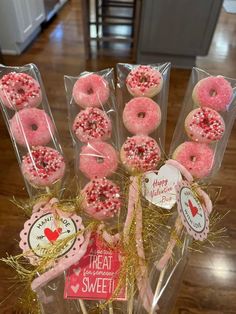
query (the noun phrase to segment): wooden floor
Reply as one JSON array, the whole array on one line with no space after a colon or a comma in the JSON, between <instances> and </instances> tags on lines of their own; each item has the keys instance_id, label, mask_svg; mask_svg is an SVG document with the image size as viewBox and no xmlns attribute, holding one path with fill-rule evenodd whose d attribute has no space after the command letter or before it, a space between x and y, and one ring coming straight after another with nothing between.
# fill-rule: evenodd
<instances>
[{"instance_id":1,"label":"wooden floor","mask_svg":"<svg viewBox=\"0 0 236 314\"><path fill-rule=\"evenodd\" d=\"M184 276L183 282L179 287L178 297L173 314L231 314L236 313L236 166L236 127L234 126L221 169L213 183L223 187L221 195L215 209L222 213L230 211L223 223L227 227L228 245L219 245L204 254L191 254ZM76 75L85 69L95 71L102 68L114 66L115 63L129 61L119 46L110 56L105 51L103 56L93 57L90 61L85 61L83 48L81 14L79 1L71 0L63 9L49 26L43 30L41 34L29 48L20 56L5 56L5 63L9 65L20 65L32 62L39 67L44 81L47 93L60 134L65 151L69 151L71 144L66 122L66 102L63 83L63 74ZM0 117L1 138L0 145L0 219L0 255L3 256L7 252L15 254L20 252L18 247L19 233L25 221L19 210L8 200L13 196L18 197L26 197L26 192L7 131ZM236 77L236 15L227 14L222 11L208 57L199 57L196 64L213 74L221 74L231 77ZM186 70L180 70L174 69L171 74L168 120L167 148L170 142L183 97L190 72ZM3 299L12 291L10 278L11 274L8 268L0 264L0 298ZM0 313L13 313L14 296L0 306Z\"/></svg>"}]
</instances>

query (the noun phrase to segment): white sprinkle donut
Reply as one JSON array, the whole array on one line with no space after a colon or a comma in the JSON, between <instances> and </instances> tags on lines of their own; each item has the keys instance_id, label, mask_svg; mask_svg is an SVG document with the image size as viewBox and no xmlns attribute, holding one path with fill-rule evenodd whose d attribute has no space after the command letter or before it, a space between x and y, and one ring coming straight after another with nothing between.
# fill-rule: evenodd
<instances>
[{"instance_id":1,"label":"white sprinkle donut","mask_svg":"<svg viewBox=\"0 0 236 314\"><path fill-rule=\"evenodd\" d=\"M84 188L81 193L82 197L82 207L85 212L92 217L99 220L103 220L114 217L119 212L121 205L120 192L120 188L115 184L111 181L105 178L101 178L99 179L94 179L87 184Z\"/></svg>"},{"instance_id":2,"label":"white sprinkle donut","mask_svg":"<svg viewBox=\"0 0 236 314\"><path fill-rule=\"evenodd\" d=\"M38 187L44 187L49 186L59 180L64 176L65 168L65 164L64 159L59 152L49 147L37 146L39 147L33 147L31 151L25 156L23 158L21 166L22 173L26 180L32 185Z\"/></svg>"},{"instance_id":3,"label":"white sprinkle donut","mask_svg":"<svg viewBox=\"0 0 236 314\"><path fill-rule=\"evenodd\" d=\"M146 97L136 97L129 101L125 106L123 113L123 120L124 124L128 131L134 134L142 134L146 135L152 133L159 125L161 121L161 111L159 105L151 99Z\"/></svg>"},{"instance_id":4,"label":"white sprinkle donut","mask_svg":"<svg viewBox=\"0 0 236 314\"><path fill-rule=\"evenodd\" d=\"M225 124L223 119L220 114L216 111L206 107L195 109L189 113L185 120L185 127L187 135L194 141L198 142L207 143L220 140L224 134L225 128Z\"/></svg>"},{"instance_id":5,"label":"white sprinkle donut","mask_svg":"<svg viewBox=\"0 0 236 314\"><path fill-rule=\"evenodd\" d=\"M173 159L177 160L181 164L196 178L202 178L208 176L213 166L214 162L214 152L208 145L203 143L189 142L184 142L176 148L173 154Z\"/></svg>"},{"instance_id":6,"label":"white sprinkle donut","mask_svg":"<svg viewBox=\"0 0 236 314\"><path fill-rule=\"evenodd\" d=\"M129 93L135 97L141 96L145 96L150 98L153 97L161 91L163 84L163 78L160 72L152 67L150 66L141 65L136 67L131 71L127 77L126 81L126 85L129 92Z\"/></svg>"},{"instance_id":7,"label":"white sprinkle donut","mask_svg":"<svg viewBox=\"0 0 236 314\"><path fill-rule=\"evenodd\" d=\"M87 142L95 140L108 140L111 136L112 126L110 118L106 114L105 112L97 108L92 107L81 111L76 117L73 124L73 130L76 136L79 140L83 142Z\"/></svg>"},{"instance_id":8,"label":"white sprinkle donut","mask_svg":"<svg viewBox=\"0 0 236 314\"><path fill-rule=\"evenodd\" d=\"M220 76L211 76L200 80L195 86L192 95L194 102L198 105L202 107L209 107L217 111L226 111L232 99L233 94L233 90L230 84L224 77Z\"/></svg>"},{"instance_id":9,"label":"white sprinkle donut","mask_svg":"<svg viewBox=\"0 0 236 314\"><path fill-rule=\"evenodd\" d=\"M127 138L121 149L121 153L120 154L122 162L129 172L143 172L156 169L161 157L160 149L158 145L154 139L150 137L141 135L142 136L135 136Z\"/></svg>"},{"instance_id":10,"label":"white sprinkle donut","mask_svg":"<svg viewBox=\"0 0 236 314\"><path fill-rule=\"evenodd\" d=\"M10 121L10 127L13 137L19 145L23 146L27 146L27 142L29 146L35 146L44 145L48 144L51 140L55 130L54 126L50 118L45 111L35 108L28 108L30 109L25 109L18 111Z\"/></svg>"},{"instance_id":11,"label":"white sprinkle donut","mask_svg":"<svg viewBox=\"0 0 236 314\"><path fill-rule=\"evenodd\" d=\"M110 175L116 171L118 163L118 155L116 151L110 144L100 141L96 141L91 144L86 145L88 146L83 146L81 150L80 157L79 167L82 173L87 177L91 179L95 177L102 178Z\"/></svg>"},{"instance_id":12,"label":"white sprinkle donut","mask_svg":"<svg viewBox=\"0 0 236 314\"><path fill-rule=\"evenodd\" d=\"M108 100L109 96L109 87L108 83L102 76L95 74L89 74L79 78L74 85L72 93L74 99L76 104L77 104L83 108L92 107L100 107L105 104Z\"/></svg>"},{"instance_id":13,"label":"white sprinkle donut","mask_svg":"<svg viewBox=\"0 0 236 314\"><path fill-rule=\"evenodd\" d=\"M0 98L5 106L11 109L16 110L22 109L28 107L37 107L42 101L42 95L40 86L38 82L34 78L27 74L23 73L10 72L9 74L4 75L0 81Z\"/></svg>"}]
</instances>

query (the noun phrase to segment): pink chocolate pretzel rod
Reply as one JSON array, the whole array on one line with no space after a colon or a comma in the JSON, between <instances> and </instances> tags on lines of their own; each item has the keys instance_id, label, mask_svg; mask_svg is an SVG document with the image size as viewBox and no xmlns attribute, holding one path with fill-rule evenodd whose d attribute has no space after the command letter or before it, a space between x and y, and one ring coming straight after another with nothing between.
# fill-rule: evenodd
<instances>
[{"instance_id":1,"label":"pink chocolate pretzel rod","mask_svg":"<svg viewBox=\"0 0 236 314\"><path fill-rule=\"evenodd\" d=\"M136 177L132 177L130 178L131 182L129 188L128 208L126 219L124 225L124 232L123 230L124 242L127 244L129 241L129 233L132 222L134 218L134 209L135 203L137 196L137 190L138 186L137 179ZM132 314L133 312L133 293L132 293L128 303L129 314ZM132 284L132 291L134 291L134 288Z\"/></svg>"},{"instance_id":2,"label":"pink chocolate pretzel rod","mask_svg":"<svg viewBox=\"0 0 236 314\"><path fill-rule=\"evenodd\" d=\"M105 230L104 229L104 225L103 223L99 225L98 230L101 234L103 238L108 244L112 245L116 245L120 239L121 238L119 233L114 234L116 235L111 235L110 233Z\"/></svg>"},{"instance_id":3,"label":"pink chocolate pretzel rod","mask_svg":"<svg viewBox=\"0 0 236 314\"><path fill-rule=\"evenodd\" d=\"M160 271L162 271L165 267L171 258L172 256L173 250L177 242L176 236L177 238L180 234L183 228L183 225L180 217L178 216L175 223L175 236L171 235L171 237L166 250L164 254L159 261L155 263L156 268Z\"/></svg>"},{"instance_id":4,"label":"pink chocolate pretzel rod","mask_svg":"<svg viewBox=\"0 0 236 314\"><path fill-rule=\"evenodd\" d=\"M86 252L89 242L91 234L91 231L87 231L85 235L85 240L82 245L78 253L66 261L62 263L57 265L44 273L32 281L31 286L32 290L36 292L40 289L50 281L62 274L63 272L71 266L76 263L83 257Z\"/></svg>"},{"instance_id":5,"label":"pink chocolate pretzel rod","mask_svg":"<svg viewBox=\"0 0 236 314\"><path fill-rule=\"evenodd\" d=\"M143 244L142 233L142 209L139 198L138 197L138 202L136 202L137 206L136 207L136 243L137 251L139 258L140 274L138 270L137 272L136 270L136 277L141 299L142 299L143 305L147 312L149 313L152 305L153 298L153 294L149 281L147 268L145 262L145 256Z\"/></svg>"},{"instance_id":6,"label":"pink chocolate pretzel rod","mask_svg":"<svg viewBox=\"0 0 236 314\"><path fill-rule=\"evenodd\" d=\"M207 211L208 215L212 212L212 208L213 208L212 202L211 200L205 191L204 192L201 188L197 187L196 188L196 192L201 196L204 201L204 204L202 204L205 210Z\"/></svg>"},{"instance_id":7,"label":"pink chocolate pretzel rod","mask_svg":"<svg viewBox=\"0 0 236 314\"><path fill-rule=\"evenodd\" d=\"M130 178L131 182L129 188L129 189L128 210L125 223L124 224L124 239L126 243L127 243L129 239L128 238L130 229L134 216L134 209L136 200L138 196L138 178L134 176Z\"/></svg>"},{"instance_id":8,"label":"pink chocolate pretzel rod","mask_svg":"<svg viewBox=\"0 0 236 314\"><path fill-rule=\"evenodd\" d=\"M149 311L151 305L150 303L153 296L151 291L150 295L150 287L147 278L147 273L145 264L143 264L143 257L145 260L143 246L142 244L142 248L136 248L139 252L138 254L140 258L140 272L137 271L136 279L142 301L145 308ZM131 183L129 189L128 210L126 220L124 226L124 239L127 244L129 240L129 234L130 228L134 218L134 214L135 206L139 197L139 193L138 178L134 176L135 177L131 177ZM137 222L136 223L136 244L140 245L137 237L139 237L142 243L142 208L141 210L141 215L139 215L139 220L138 224L141 225L141 232L138 231ZM135 209L138 210L138 208Z\"/></svg>"},{"instance_id":9,"label":"pink chocolate pretzel rod","mask_svg":"<svg viewBox=\"0 0 236 314\"><path fill-rule=\"evenodd\" d=\"M158 270L163 270L172 256L173 250L177 242L176 237L178 237L182 231L183 225L180 217L178 216L175 223L175 234L174 236L172 235L165 252L161 259L157 262L155 264ZM167 164L171 165L177 168L187 180L187 181L191 183L193 182L193 178L192 176L185 167L178 162L174 160L171 159L166 161L166 165ZM210 214L212 210L212 203L209 197L200 187L196 186L196 191L202 198L204 202L203 206L207 213Z\"/></svg>"}]
</instances>

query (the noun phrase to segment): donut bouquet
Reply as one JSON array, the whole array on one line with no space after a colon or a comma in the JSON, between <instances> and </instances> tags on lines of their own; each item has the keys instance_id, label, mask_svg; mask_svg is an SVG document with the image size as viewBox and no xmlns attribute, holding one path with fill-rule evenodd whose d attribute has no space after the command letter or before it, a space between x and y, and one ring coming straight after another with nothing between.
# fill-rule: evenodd
<instances>
[{"instance_id":1,"label":"donut bouquet","mask_svg":"<svg viewBox=\"0 0 236 314\"><path fill-rule=\"evenodd\" d=\"M182 109L173 137L169 155L165 151L165 139L170 63L149 65L116 64L116 89L113 69L105 69L96 73L84 72L76 77L64 76L67 101L69 127L73 144L72 151L74 167L71 171L71 176L66 176L66 164L39 71L32 63L22 67L0 67L0 95L1 107L26 184L30 199L22 205L28 217L20 234L20 246L22 254L1 259L15 269L25 292L20 301L26 313L157 313L169 313L186 259L188 248L193 246L194 242L205 244L211 239L212 221L212 204L206 186L220 166L235 117L235 91L236 81L222 76L212 76L200 69L193 68Z\"/></svg>"}]
</instances>

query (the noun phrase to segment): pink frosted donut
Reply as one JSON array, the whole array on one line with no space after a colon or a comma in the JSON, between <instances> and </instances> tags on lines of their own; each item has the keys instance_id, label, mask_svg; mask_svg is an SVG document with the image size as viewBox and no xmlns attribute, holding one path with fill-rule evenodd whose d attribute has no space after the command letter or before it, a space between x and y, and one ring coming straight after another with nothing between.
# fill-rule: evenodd
<instances>
[{"instance_id":1,"label":"pink frosted donut","mask_svg":"<svg viewBox=\"0 0 236 314\"><path fill-rule=\"evenodd\" d=\"M177 160L181 164L196 178L202 178L208 176L212 168L214 161L214 153L212 149L208 145L203 143L189 142L184 142L176 148L173 154L173 159Z\"/></svg>"},{"instance_id":2,"label":"pink frosted donut","mask_svg":"<svg viewBox=\"0 0 236 314\"><path fill-rule=\"evenodd\" d=\"M22 109L26 107L37 107L42 101L42 95L40 86L38 82L34 78L29 75L25 73L10 72L2 77L0 81L0 98L5 106L11 109L17 110Z\"/></svg>"},{"instance_id":3,"label":"pink frosted donut","mask_svg":"<svg viewBox=\"0 0 236 314\"><path fill-rule=\"evenodd\" d=\"M92 217L99 220L102 220L114 217L119 211L121 206L120 192L120 188L115 184L111 181L105 178L98 179L94 179L87 184L84 188L81 193L83 201L82 202L82 207L85 212Z\"/></svg>"},{"instance_id":4,"label":"pink frosted donut","mask_svg":"<svg viewBox=\"0 0 236 314\"><path fill-rule=\"evenodd\" d=\"M127 138L121 149L121 161L130 172L143 172L155 169L159 163L161 154L160 149L158 145L155 140L150 137L141 135L142 136L135 136Z\"/></svg>"},{"instance_id":5,"label":"pink frosted donut","mask_svg":"<svg viewBox=\"0 0 236 314\"><path fill-rule=\"evenodd\" d=\"M126 85L129 92L129 93L135 97L140 96L153 97L161 91L163 84L163 78L160 72L154 68L150 66L142 65L136 67L131 71L127 77L126 81Z\"/></svg>"},{"instance_id":6,"label":"pink frosted donut","mask_svg":"<svg viewBox=\"0 0 236 314\"><path fill-rule=\"evenodd\" d=\"M125 106L123 113L123 120L124 124L128 131L134 134L142 134L146 135L152 133L159 125L161 121L161 112L160 108L158 104L152 100L146 97L137 97L129 101Z\"/></svg>"},{"instance_id":7,"label":"pink frosted donut","mask_svg":"<svg viewBox=\"0 0 236 314\"><path fill-rule=\"evenodd\" d=\"M84 142L88 142L92 140L106 140L110 138L111 136L112 126L111 121L105 112L97 108L96 108L91 107L81 111L76 117L73 124L73 130L76 136L80 141Z\"/></svg>"},{"instance_id":8,"label":"pink frosted donut","mask_svg":"<svg viewBox=\"0 0 236 314\"><path fill-rule=\"evenodd\" d=\"M185 120L185 127L187 135L194 141L199 142L205 143L209 143L213 141L217 141L221 139L224 133L225 129L225 124L223 119L220 114L216 111L206 107L195 109L189 113Z\"/></svg>"},{"instance_id":9,"label":"pink frosted donut","mask_svg":"<svg viewBox=\"0 0 236 314\"><path fill-rule=\"evenodd\" d=\"M97 141L82 147L80 157L79 167L82 173L87 177L91 179L95 177L101 178L110 175L116 171L118 163L117 153L113 147L109 144L101 141Z\"/></svg>"},{"instance_id":10,"label":"pink frosted donut","mask_svg":"<svg viewBox=\"0 0 236 314\"><path fill-rule=\"evenodd\" d=\"M64 176L65 168L65 164L64 159L59 152L49 147L38 146L33 148L27 155L23 157L21 168L23 175L28 182L32 185L38 187L45 187L51 185L60 179Z\"/></svg>"},{"instance_id":11,"label":"pink frosted donut","mask_svg":"<svg viewBox=\"0 0 236 314\"><path fill-rule=\"evenodd\" d=\"M28 146L26 145L32 146L45 145L49 143L52 138L55 129L53 124L50 118L45 111L35 108L29 108L27 109L23 109L17 112L14 116L10 121L10 126L13 137L19 145L24 146Z\"/></svg>"},{"instance_id":12,"label":"pink frosted donut","mask_svg":"<svg viewBox=\"0 0 236 314\"><path fill-rule=\"evenodd\" d=\"M209 107L217 111L226 111L228 106L232 100L233 92L232 88L229 82L221 76L210 76L199 81L195 86L192 93L193 101L197 104L202 107Z\"/></svg>"},{"instance_id":13,"label":"pink frosted donut","mask_svg":"<svg viewBox=\"0 0 236 314\"><path fill-rule=\"evenodd\" d=\"M95 74L89 74L83 76L78 79L74 85L72 93L74 99L76 103L77 104L83 108L90 107L100 107L105 104L108 100L109 96L109 87L108 83L102 76Z\"/></svg>"}]
</instances>

